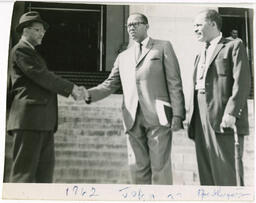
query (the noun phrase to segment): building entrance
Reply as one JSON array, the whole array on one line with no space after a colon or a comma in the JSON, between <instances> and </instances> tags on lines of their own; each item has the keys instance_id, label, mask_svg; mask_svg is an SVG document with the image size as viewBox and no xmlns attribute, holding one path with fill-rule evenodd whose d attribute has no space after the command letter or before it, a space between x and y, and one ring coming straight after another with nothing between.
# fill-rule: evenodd
<instances>
[{"instance_id":1,"label":"building entrance","mask_svg":"<svg viewBox=\"0 0 256 203\"><path fill-rule=\"evenodd\" d=\"M221 14L223 22L222 31L224 37L229 37L232 30L234 29L238 31L238 37L242 40L247 52L247 54L249 61L251 72L251 78L252 84L250 97L253 98L253 91L254 87L253 78L254 71L253 50L253 45L251 40L253 35L253 11L252 9L244 8L219 8L219 13Z\"/></svg>"},{"instance_id":2,"label":"building entrance","mask_svg":"<svg viewBox=\"0 0 256 203\"><path fill-rule=\"evenodd\" d=\"M103 10L101 5L68 4L52 3L44 3L32 2L27 4L27 10L35 10L39 12L42 17L50 26L49 30L46 33L42 44L39 48L39 51L47 61L50 70L58 72L96 72L101 70L103 60L102 59L102 39L101 35L103 27L102 25L103 21L102 14Z\"/></svg>"}]
</instances>

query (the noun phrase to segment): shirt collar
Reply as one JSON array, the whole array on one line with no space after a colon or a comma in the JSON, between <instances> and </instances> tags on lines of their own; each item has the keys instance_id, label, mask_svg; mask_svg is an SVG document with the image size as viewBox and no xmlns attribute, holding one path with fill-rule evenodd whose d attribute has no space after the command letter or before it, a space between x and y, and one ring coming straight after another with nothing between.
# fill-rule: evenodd
<instances>
[{"instance_id":1,"label":"shirt collar","mask_svg":"<svg viewBox=\"0 0 256 203\"><path fill-rule=\"evenodd\" d=\"M149 36L148 36L141 42L142 46L144 46L144 47L148 44L149 38ZM135 43L140 44L138 42Z\"/></svg>"},{"instance_id":2,"label":"shirt collar","mask_svg":"<svg viewBox=\"0 0 256 203\"><path fill-rule=\"evenodd\" d=\"M220 34L215 38L210 41L210 45L215 45L219 42L222 37L222 32L220 32Z\"/></svg>"},{"instance_id":3,"label":"shirt collar","mask_svg":"<svg viewBox=\"0 0 256 203\"><path fill-rule=\"evenodd\" d=\"M23 37L20 39L27 44L33 49L35 49L35 47L27 40Z\"/></svg>"}]
</instances>

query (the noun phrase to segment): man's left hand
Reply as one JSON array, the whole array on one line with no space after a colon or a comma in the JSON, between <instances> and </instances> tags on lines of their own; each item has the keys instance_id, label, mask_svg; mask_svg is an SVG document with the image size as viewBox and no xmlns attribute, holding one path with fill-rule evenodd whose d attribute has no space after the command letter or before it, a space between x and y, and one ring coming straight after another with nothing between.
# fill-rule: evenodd
<instances>
[{"instance_id":1,"label":"man's left hand","mask_svg":"<svg viewBox=\"0 0 256 203\"><path fill-rule=\"evenodd\" d=\"M183 129L183 126L181 117L175 116L172 118L172 123L171 127L172 131L177 131Z\"/></svg>"},{"instance_id":2,"label":"man's left hand","mask_svg":"<svg viewBox=\"0 0 256 203\"><path fill-rule=\"evenodd\" d=\"M236 121L236 117L229 114L224 114L223 119L222 117L222 121L220 125L221 132L224 132L223 128L233 128L233 125L234 127Z\"/></svg>"}]
</instances>

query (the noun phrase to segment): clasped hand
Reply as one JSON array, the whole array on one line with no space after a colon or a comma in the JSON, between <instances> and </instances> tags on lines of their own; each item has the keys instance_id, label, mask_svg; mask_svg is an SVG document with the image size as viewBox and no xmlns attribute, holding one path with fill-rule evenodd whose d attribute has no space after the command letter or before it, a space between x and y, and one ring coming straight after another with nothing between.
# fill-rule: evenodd
<instances>
[{"instance_id":1,"label":"clasped hand","mask_svg":"<svg viewBox=\"0 0 256 203\"><path fill-rule=\"evenodd\" d=\"M86 88L82 86L78 86L74 85L73 89L71 94L73 98L75 101L79 101L83 100L87 103L90 103L91 97L90 99L90 95L87 89Z\"/></svg>"}]
</instances>

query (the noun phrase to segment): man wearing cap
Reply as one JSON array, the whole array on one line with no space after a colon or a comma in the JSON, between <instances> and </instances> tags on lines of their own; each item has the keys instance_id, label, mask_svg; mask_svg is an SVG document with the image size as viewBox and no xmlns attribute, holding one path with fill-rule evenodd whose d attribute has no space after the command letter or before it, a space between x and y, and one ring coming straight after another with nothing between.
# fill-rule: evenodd
<instances>
[{"instance_id":1,"label":"man wearing cap","mask_svg":"<svg viewBox=\"0 0 256 203\"><path fill-rule=\"evenodd\" d=\"M7 123L7 130L9 134L13 136L13 162L10 175L10 182L21 182L25 183L32 182L48 183L52 182L55 158L54 151L54 139L53 135L57 128L57 117L58 113L57 104L57 93L67 97L71 94L75 100L83 99L85 92L72 83L66 80L61 78L48 70L45 60L39 54L35 49L35 46L40 45L44 36L45 32L49 25L42 20L38 12L32 11L22 15L16 30L21 36L21 40L12 48L10 56L9 75L8 92L11 96L10 110Z\"/></svg>"},{"instance_id":2,"label":"man wearing cap","mask_svg":"<svg viewBox=\"0 0 256 203\"><path fill-rule=\"evenodd\" d=\"M194 23L194 31L199 42L203 42L204 46L201 52L196 56L192 90L192 95L188 120L188 133L190 138L194 139L195 143L197 160L201 185L236 186L236 174L234 154L234 132L232 128L236 126L239 137L240 149L239 153L241 169L243 168L242 160L244 141L244 136L249 134L247 99L250 91L250 71L245 49L241 41L224 39L221 32L222 21L221 17L217 11L211 9L203 11L196 16ZM239 173L243 185L243 169Z\"/></svg>"}]
</instances>

